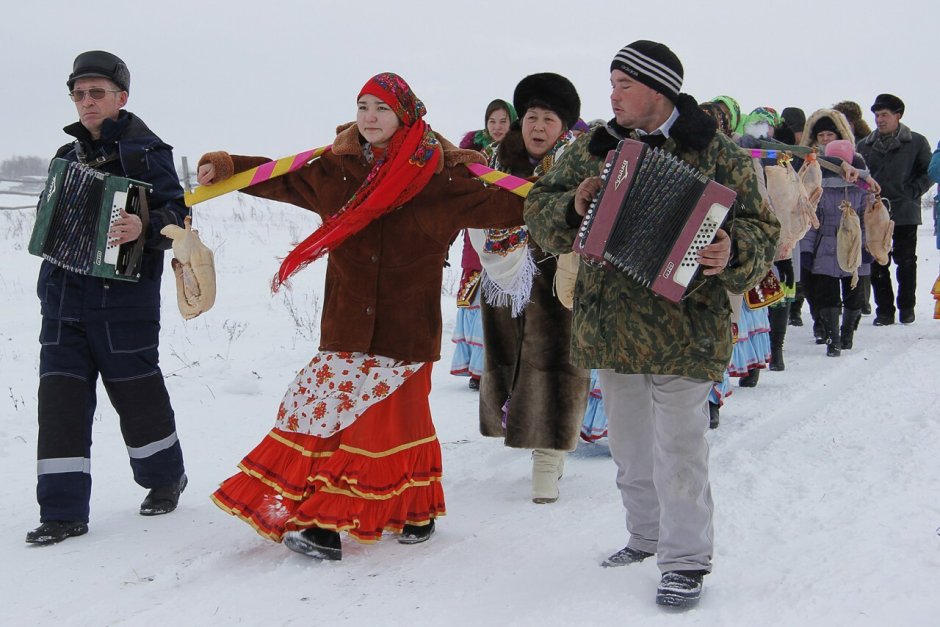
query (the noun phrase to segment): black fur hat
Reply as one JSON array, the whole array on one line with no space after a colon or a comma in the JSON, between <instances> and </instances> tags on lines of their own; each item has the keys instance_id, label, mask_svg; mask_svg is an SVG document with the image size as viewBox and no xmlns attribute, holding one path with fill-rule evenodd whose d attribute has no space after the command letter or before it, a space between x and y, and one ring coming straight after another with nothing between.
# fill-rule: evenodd
<instances>
[{"instance_id":1,"label":"black fur hat","mask_svg":"<svg viewBox=\"0 0 940 627\"><path fill-rule=\"evenodd\" d=\"M820 132L827 131L835 133L838 139L845 139L834 121L829 116L821 116L813 125L811 131L811 136L814 140Z\"/></svg>"},{"instance_id":2,"label":"black fur hat","mask_svg":"<svg viewBox=\"0 0 940 627\"><path fill-rule=\"evenodd\" d=\"M85 77L99 77L109 79L123 90L129 92L130 80L130 73L125 63L117 56L105 51L88 51L78 55L73 62L73 70L67 81L67 86L71 92L76 80Z\"/></svg>"},{"instance_id":3,"label":"black fur hat","mask_svg":"<svg viewBox=\"0 0 940 627\"><path fill-rule=\"evenodd\" d=\"M903 101L895 95L884 93L877 96L871 108L872 113L886 109L894 113L898 113L903 115L905 108Z\"/></svg>"},{"instance_id":4,"label":"black fur hat","mask_svg":"<svg viewBox=\"0 0 940 627\"><path fill-rule=\"evenodd\" d=\"M782 110L781 115L784 124L792 133L801 132L805 126L806 118L804 111L802 109L795 107L787 107Z\"/></svg>"},{"instance_id":5,"label":"black fur hat","mask_svg":"<svg viewBox=\"0 0 940 627\"><path fill-rule=\"evenodd\" d=\"M551 110L559 116L569 130L580 118L580 99L574 85L566 78L556 73L536 73L523 78L516 87L513 96L513 105L520 119L524 117L526 111L529 107L538 106Z\"/></svg>"}]
</instances>

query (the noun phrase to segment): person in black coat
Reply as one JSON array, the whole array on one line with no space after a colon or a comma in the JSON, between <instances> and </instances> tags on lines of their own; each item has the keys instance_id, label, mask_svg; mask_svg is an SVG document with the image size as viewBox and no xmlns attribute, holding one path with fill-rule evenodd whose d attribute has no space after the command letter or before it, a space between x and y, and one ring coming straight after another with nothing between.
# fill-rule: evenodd
<instances>
[{"instance_id":1,"label":"person in black coat","mask_svg":"<svg viewBox=\"0 0 940 627\"><path fill-rule=\"evenodd\" d=\"M63 129L76 140L61 147L55 156L115 175L150 183L148 223L122 209L107 233L114 244L124 244L145 238L140 273L137 282L107 279L76 273L46 259L41 266L37 286L41 309L37 501L40 506L40 526L26 534L27 543L52 544L87 532L91 486L90 453L98 374L119 417L135 481L149 492L140 507L140 515L157 515L174 511L187 481L171 403L158 362L160 297L164 252L172 243L159 232L164 225L182 225L187 211L173 163L172 150L135 115L123 109L129 96L130 74L122 59L105 51L88 51L77 56L67 83L80 120Z\"/></svg>"},{"instance_id":2,"label":"person in black coat","mask_svg":"<svg viewBox=\"0 0 940 627\"><path fill-rule=\"evenodd\" d=\"M900 323L913 324L915 317L917 262L916 252L917 228L921 223L921 196L932 186L927 172L931 156L930 147L925 137L912 131L900 121L905 109L903 100L891 94L879 94L870 110L875 114L876 130L857 143L857 149L869 165L871 176L881 185L882 196L889 201L889 211L894 222L893 246L887 265L872 263L871 281L875 299L875 327L893 324L898 309ZM891 260L897 265L897 309L890 273Z\"/></svg>"}]
</instances>

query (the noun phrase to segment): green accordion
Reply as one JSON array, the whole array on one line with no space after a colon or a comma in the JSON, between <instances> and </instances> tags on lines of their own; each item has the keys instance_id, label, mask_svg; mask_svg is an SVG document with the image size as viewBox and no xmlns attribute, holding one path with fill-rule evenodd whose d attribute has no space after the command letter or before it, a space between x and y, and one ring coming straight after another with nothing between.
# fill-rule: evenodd
<instances>
[{"instance_id":1,"label":"green accordion","mask_svg":"<svg viewBox=\"0 0 940 627\"><path fill-rule=\"evenodd\" d=\"M53 264L78 274L130 281L138 281L145 235L148 224L147 192L152 187L146 183L106 173L78 163L56 158L52 164L38 208L36 220L28 247L29 253L43 258ZM109 240L108 233L113 222L120 217L121 208L129 214L138 214L143 224L142 235L136 241L117 245Z\"/></svg>"}]
</instances>

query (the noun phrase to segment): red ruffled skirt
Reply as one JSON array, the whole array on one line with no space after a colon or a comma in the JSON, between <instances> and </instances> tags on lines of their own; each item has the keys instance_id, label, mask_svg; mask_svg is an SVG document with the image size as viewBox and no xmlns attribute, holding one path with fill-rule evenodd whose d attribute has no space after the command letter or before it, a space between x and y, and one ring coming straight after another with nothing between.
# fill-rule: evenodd
<instances>
[{"instance_id":1,"label":"red ruffled skirt","mask_svg":"<svg viewBox=\"0 0 940 627\"><path fill-rule=\"evenodd\" d=\"M240 473L226 480L211 497L219 507L245 521L264 537L279 542L287 531L316 527L347 532L358 541L368 543L376 542L385 530L400 532L405 524L420 525L446 513L441 483L442 467L441 450L431 418L429 403L431 367L426 365L408 379L385 400L369 408L350 426L325 439L275 428L239 464Z\"/></svg>"}]
</instances>

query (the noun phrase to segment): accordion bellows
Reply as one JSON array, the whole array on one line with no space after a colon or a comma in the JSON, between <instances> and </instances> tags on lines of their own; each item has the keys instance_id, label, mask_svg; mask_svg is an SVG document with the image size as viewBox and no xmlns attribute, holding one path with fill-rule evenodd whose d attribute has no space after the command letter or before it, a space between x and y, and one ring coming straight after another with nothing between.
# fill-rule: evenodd
<instances>
[{"instance_id":1,"label":"accordion bellows","mask_svg":"<svg viewBox=\"0 0 940 627\"><path fill-rule=\"evenodd\" d=\"M132 281L138 281L144 238L121 245L113 245L107 236L111 225L120 215L120 210L140 215L145 232L148 220L146 193L152 187L146 183L109 174L81 164L56 158L53 162L37 212L36 220L28 247L30 253L77 274Z\"/></svg>"},{"instance_id":2,"label":"accordion bellows","mask_svg":"<svg viewBox=\"0 0 940 627\"><path fill-rule=\"evenodd\" d=\"M608 154L602 176L604 186L586 213L572 249L590 263L612 266L671 302L680 302L698 270L697 254L700 250L711 243L735 200L736 192L709 179L686 162L669 153L634 140L622 140L616 149Z\"/></svg>"}]
</instances>

